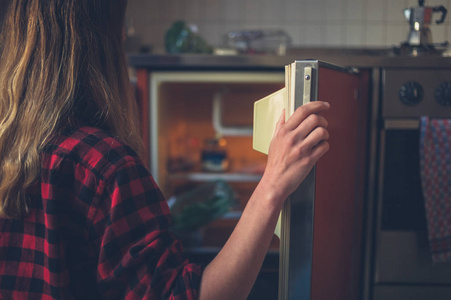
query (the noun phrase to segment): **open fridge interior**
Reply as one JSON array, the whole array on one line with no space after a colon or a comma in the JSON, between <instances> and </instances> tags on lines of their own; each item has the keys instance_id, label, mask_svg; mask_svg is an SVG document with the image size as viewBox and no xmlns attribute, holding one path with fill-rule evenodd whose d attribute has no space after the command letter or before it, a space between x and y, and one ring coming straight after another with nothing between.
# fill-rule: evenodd
<instances>
[{"instance_id":1,"label":"open fridge interior","mask_svg":"<svg viewBox=\"0 0 451 300\"><path fill-rule=\"evenodd\" d=\"M260 75L253 72L244 78L238 78L232 74L225 74L188 76L178 77L170 74L166 76L152 76L153 84L156 88L151 99L151 109L155 110L151 124L152 143L151 150L151 171L166 198L174 216L174 222L184 242L184 246L197 248L208 247L218 248L222 247L233 230L249 198L262 176L266 163L267 156L254 150L252 144L253 105L255 101L284 87L284 75L271 73ZM278 249L278 238L274 237L271 247L272 251Z\"/></svg>"}]
</instances>

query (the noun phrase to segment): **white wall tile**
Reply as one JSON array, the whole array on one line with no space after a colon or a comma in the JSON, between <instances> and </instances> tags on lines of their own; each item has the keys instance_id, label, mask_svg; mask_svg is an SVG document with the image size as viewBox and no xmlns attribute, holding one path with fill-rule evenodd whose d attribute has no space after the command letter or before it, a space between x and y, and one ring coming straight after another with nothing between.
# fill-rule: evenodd
<instances>
[{"instance_id":1,"label":"white wall tile","mask_svg":"<svg viewBox=\"0 0 451 300\"><path fill-rule=\"evenodd\" d=\"M365 45L368 46L373 46L384 45L385 43L386 32L386 28L384 25L375 23L374 24L370 23L368 23L365 32Z\"/></svg>"},{"instance_id":2,"label":"white wall tile","mask_svg":"<svg viewBox=\"0 0 451 300\"><path fill-rule=\"evenodd\" d=\"M438 6L442 5L445 6L447 1L445 0L426 0L425 3L426 6Z\"/></svg>"},{"instance_id":3,"label":"white wall tile","mask_svg":"<svg viewBox=\"0 0 451 300\"><path fill-rule=\"evenodd\" d=\"M386 20L387 15L387 0L372 1L370 0L365 2L367 3L366 4L365 8L366 12L366 16L365 20L368 21L378 21L382 22L382 21Z\"/></svg>"},{"instance_id":4,"label":"white wall tile","mask_svg":"<svg viewBox=\"0 0 451 300\"><path fill-rule=\"evenodd\" d=\"M409 32L408 26L407 26L401 22L397 22L399 23L395 23L387 24L386 27L387 35L385 45L390 46L388 47L395 46L401 46L399 45L407 40L408 30Z\"/></svg>"},{"instance_id":5,"label":"white wall tile","mask_svg":"<svg viewBox=\"0 0 451 300\"><path fill-rule=\"evenodd\" d=\"M346 2L346 12L345 17L347 21L364 21L366 16L365 13L364 8L365 1L361 0L345 0Z\"/></svg>"},{"instance_id":6,"label":"white wall tile","mask_svg":"<svg viewBox=\"0 0 451 300\"><path fill-rule=\"evenodd\" d=\"M286 0L260 0L259 4L261 7L261 20L265 20L271 22L278 21L276 22L283 23L285 20L285 14Z\"/></svg>"},{"instance_id":7,"label":"white wall tile","mask_svg":"<svg viewBox=\"0 0 451 300\"><path fill-rule=\"evenodd\" d=\"M285 32L291 37L292 42L292 46L301 46L301 25L299 24L289 24L284 27Z\"/></svg>"},{"instance_id":8,"label":"white wall tile","mask_svg":"<svg viewBox=\"0 0 451 300\"><path fill-rule=\"evenodd\" d=\"M425 6L437 6L442 5L448 8L449 6L448 0L425 0ZM418 6L418 0L405 0L406 2L406 7L411 7Z\"/></svg>"},{"instance_id":9,"label":"white wall tile","mask_svg":"<svg viewBox=\"0 0 451 300\"><path fill-rule=\"evenodd\" d=\"M326 19L325 12L325 0L316 0L314 1L304 1L303 4L303 9L304 7L303 14L305 20L312 21L318 24L319 23L324 23L325 17Z\"/></svg>"},{"instance_id":10,"label":"white wall tile","mask_svg":"<svg viewBox=\"0 0 451 300\"><path fill-rule=\"evenodd\" d=\"M186 2L179 0L167 0L162 3L162 17L173 20L183 20L185 17L185 8Z\"/></svg>"},{"instance_id":11,"label":"white wall tile","mask_svg":"<svg viewBox=\"0 0 451 300\"><path fill-rule=\"evenodd\" d=\"M429 29L431 29L432 39L433 43L441 43L446 41L447 40L447 36L448 28L444 26L438 25L434 25Z\"/></svg>"},{"instance_id":12,"label":"white wall tile","mask_svg":"<svg viewBox=\"0 0 451 300\"><path fill-rule=\"evenodd\" d=\"M403 11L407 8L406 1L402 0L391 0L393 1L388 1L387 12L387 21L405 21L407 25L408 24L406 19L405 19Z\"/></svg>"},{"instance_id":13,"label":"white wall tile","mask_svg":"<svg viewBox=\"0 0 451 300\"><path fill-rule=\"evenodd\" d=\"M325 14L323 17L323 19L324 17L326 22L335 21L341 21L344 19L345 7L345 0L325 0L324 7L325 5Z\"/></svg>"},{"instance_id":14,"label":"white wall tile","mask_svg":"<svg viewBox=\"0 0 451 300\"><path fill-rule=\"evenodd\" d=\"M245 30L254 30L267 29L267 24L260 24L260 22L256 21L251 21L245 20L242 24L242 29ZM282 28L283 27L278 25L278 27Z\"/></svg>"},{"instance_id":15,"label":"white wall tile","mask_svg":"<svg viewBox=\"0 0 451 300\"><path fill-rule=\"evenodd\" d=\"M330 46L343 46L344 44L344 31L343 26L342 26L338 24L336 25L326 25L325 28L325 45Z\"/></svg>"},{"instance_id":16,"label":"white wall tile","mask_svg":"<svg viewBox=\"0 0 451 300\"><path fill-rule=\"evenodd\" d=\"M413 7L418 6L418 0L407 0L407 6L405 7ZM427 1L425 1L426 5L429 5L429 2Z\"/></svg>"},{"instance_id":17,"label":"white wall tile","mask_svg":"<svg viewBox=\"0 0 451 300\"><path fill-rule=\"evenodd\" d=\"M244 13L244 20L245 22L252 21L260 21L262 17L262 7L259 2L260 1L254 0L242 0L243 5L244 3L244 9L243 7Z\"/></svg>"},{"instance_id":18,"label":"white wall tile","mask_svg":"<svg viewBox=\"0 0 451 300\"><path fill-rule=\"evenodd\" d=\"M322 45L324 44L325 36L325 27L321 25L311 24L302 24L299 29L300 41L300 45L309 46L317 46Z\"/></svg>"},{"instance_id":19,"label":"white wall tile","mask_svg":"<svg viewBox=\"0 0 451 300\"><path fill-rule=\"evenodd\" d=\"M447 39L445 40L451 43L451 30L448 30L447 35Z\"/></svg>"},{"instance_id":20,"label":"white wall tile","mask_svg":"<svg viewBox=\"0 0 451 300\"><path fill-rule=\"evenodd\" d=\"M344 37L345 45L350 46L364 46L365 40L365 38L364 25L357 23L351 23L345 25L345 35Z\"/></svg>"},{"instance_id":21,"label":"white wall tile","mask_svg":"<svg viewBox=\"0 0 451 300\"><path fill-rule=\"evenodd\" d=\"M258 29L267 30L285 30L286 27L287 29L287 25L284 25L279 22L275 21L267 21L269 22L259 23L258 28ZM298 23L297 25L296 23L295 26L299 27Z\"/></svg>"},{"instance_id":22,"label":"white wall tile","mask_svg":"<svg viewBox=\"0 0 451 300\"><path fill-rule=\"evenodd\" d=\"M195 22L200 20L201 18L201 14L203 6L204 8L204 4L203 0L190 0L188 5L185 6L184 17L185 20L189 22Z\"/></svg>"},{"instance_id":23,"label":"white wall tile","mask_svg":"<svg viewBox=\"0 0 451 300\"><path fill-rule=\"evenodd\" d=\"M152 21L155 22L164 19L162 12L164 11L163 2L161 1L155 1L137 0L129 1L126 15L135 19L144 19L148 21Z\"/></svg>"},{"instance_id":24,"label":"white wall tile","mask_svg":"<svg viewBox=\"0 0 451 300\"><path fill-rule=\"evenodd\" d=\"M199 26L199 33L209 42L218 46L222 41L222 36L230 30L247 29L282 29L292 37L294 46L392 46L406 40L408 28L408 24L403 15L403 9L418 5L418 0L188 0L129 0L127 15L128 22L132 21L137 35L141 37L144 43L151 44L158 48L163 45L165 32L175 20L182 19ZM445 24L432 26L433 42L451 41L451 17L447 16ZM451 0L426 0L426 5L431 6L443 5L451 11ZM438 14L433 17L434 21L439 18Z\"/></svg>"},{"instance_id":25,"label":"white wall tile","mask_svg":"<svg viewBox=\"0 0 451 300\"><path fill-rule=\"evenodd\" d=\"M205 17L203 17L207 20L216 20L216 21L225 19L223 7L223 1L219 0L205 0L205 10L204 8Z\"/></svg>"},{"instance_id":26,"label":"white wall tile","mask_svg":"<svg viewBox=\"0 0 451 300\"><path fill-rule=\"evenodd\" d=\"M303 19L305 10L303 1L295 0L286 0L285 15L286 20L289 21L300 21Z\"/></svg>"},{"instance_id":27,"label":"white wall tile","mask_svg":"<svg viewBox=\"0 0 451 300\"><path fill-rule=\"evenodd\" d=\"M451 23L451 16L450 18L451 10L451 0L447 0L443 2L443 4L448 11L448 14L445 20L445 23L447 27L451 29L450 27Z\"/></svg>"},{"instance_id":28,"label":"white wall tile","mask_svg":"<svg viewBox=\"0 0 451 300\"><path fill-rule=\"evenodd\" d=\"M228 1L223 1L223 7L224 19L227 21L231 21L235 22L243 20L245 15L244 12L242 0L226 0Z\"/></svg>"}]
</instances>

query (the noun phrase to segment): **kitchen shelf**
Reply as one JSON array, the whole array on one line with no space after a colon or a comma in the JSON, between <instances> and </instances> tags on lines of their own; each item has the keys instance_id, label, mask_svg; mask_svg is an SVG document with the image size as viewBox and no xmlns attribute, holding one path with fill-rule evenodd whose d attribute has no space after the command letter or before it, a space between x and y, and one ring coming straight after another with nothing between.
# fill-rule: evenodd
<instances>
[{"instance_id":1,"label":"kitchen shelf","mask_svg":"<svg viewBox=\"0 0 451 300\"><path fill-rule=\"evenodd\" d=\"M171 174L167 177L172 180L186 180L198 182L212 181L219 180L223 180L229 182L259 182L263 176L260 174L256 174L234 173L219 173L197 172L192 173L181 173Z\"/></svg>"}]
</instances>

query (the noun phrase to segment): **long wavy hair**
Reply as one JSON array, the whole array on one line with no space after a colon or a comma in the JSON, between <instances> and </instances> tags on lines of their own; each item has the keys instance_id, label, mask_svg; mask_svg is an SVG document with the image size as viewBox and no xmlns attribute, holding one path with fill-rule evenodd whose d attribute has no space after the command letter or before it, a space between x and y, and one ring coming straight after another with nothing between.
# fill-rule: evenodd
<instances>
[{"instance_id":1,"label":"long wavy hair","mask_svg":"<svg viewBox=\"0 0 451 300\"><path fill-rule=\"evenodd\" d=\"M135 104L129 79L123 47L123 29L127 0L11 0L3 25L1 38L0 79L0 216L6 218L18 218L27 213L28 207L26 191L40 176L40 153L49 140L69 125L82 121L91 125L105 129L125 142L139 152L141 148L141 143L136 114Z\"/></svg>"}]
</instances>

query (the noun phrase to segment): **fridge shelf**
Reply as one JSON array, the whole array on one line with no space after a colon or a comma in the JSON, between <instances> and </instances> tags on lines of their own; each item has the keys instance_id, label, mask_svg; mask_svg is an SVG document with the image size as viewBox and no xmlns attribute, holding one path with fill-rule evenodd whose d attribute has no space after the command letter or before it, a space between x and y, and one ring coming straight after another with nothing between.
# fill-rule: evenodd
<instances>
[{"instance_id":1,"label":"fridge shelf","mask_svg":"<svg viewBox=\"0 0 451 300\"><path fill-rule=\"evenodd\" d=\"M213 181L218 180L223 180L229 182L259 182L263 176L260 174L256 174L234 173L219 173L197 172L193 173L177 173L168 175L168 179L173 180L185 180L197 182Z\"/></svg>"}]
</instances>

